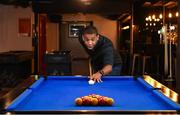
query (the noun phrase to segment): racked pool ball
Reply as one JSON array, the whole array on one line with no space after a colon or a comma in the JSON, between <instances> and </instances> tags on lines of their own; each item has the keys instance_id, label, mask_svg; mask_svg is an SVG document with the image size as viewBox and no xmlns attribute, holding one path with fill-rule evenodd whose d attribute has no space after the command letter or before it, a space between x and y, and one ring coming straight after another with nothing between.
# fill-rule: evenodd
<instances>
[{"instance_id":1,"label":"racked pool ball","mask_svg":"<svg viewBox=\"0 0 180 115\"><path fill-rule=\"evenodd\" d=\"M113 98L108 98L106 101L107 105L108 105L112 106L114 102Z\"/></svg>"},{"instance_id":2,"label":"racked pool ball","mask_svg":"<svg viewBox=\"0 0 180 115\"><path fill-rule=\"evenodd\" d=\"M100 97L96 99L98 99L98 105L105 105L105 99L104 101L103 96Z\"/></svg>"},{"instance_id":3,"label":"racked pool ball","mask_svg":"<svg viewBox=\"0 0 180 115\"><path fill-rule=\"evenodd\" d=\"M91 98L91 104L95 106L96 105L98 105L98 99L96 98Z\"/></svg>"},{"instance_id":4,"label":"racked pool ball","mask_svg":"<svg viewBox=\"0 0 180 115\"><path fill-rule=\"evenodd\" d=\"M76 98L75 101L76 105L82 105L83 101L81 98Z\"/></svg>"},{"instance_id":5,"label":"racked pool ball","mask_svg":"<svg viewBox=\"0 0 180 115\"><path fill-rule=\"evenodd\" d=\"M83 105L90 105L91 103L91 98L88 96L84 96L83 98L82 96Z\"/></svg>"}]
</instances>

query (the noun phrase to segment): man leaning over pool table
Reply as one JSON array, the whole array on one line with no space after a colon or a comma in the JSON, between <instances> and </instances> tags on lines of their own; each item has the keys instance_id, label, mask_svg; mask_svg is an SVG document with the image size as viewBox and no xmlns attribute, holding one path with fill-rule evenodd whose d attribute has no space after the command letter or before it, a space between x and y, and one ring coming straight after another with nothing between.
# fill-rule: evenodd
<instances>
[{"instance_id":1,"label":"man leaning over pool table","mask_svg":"<svg viewBox=\"0 0 180 115\"><path fill-rule=\"evenodd\" d=\"M94 72L91 76L90 74L90 79L95 81L96 82L102 82L101 77L105 75L120 75L122 66L122 60L119 54L115 50L111 41L106 37L99 34L98 35L98 30L93 26L87 26L87 27L83 29L82 33L80 35L79 40L81 44L85 50L89 55L91 60L91 64Z\"/></svg>"}]
</instances>

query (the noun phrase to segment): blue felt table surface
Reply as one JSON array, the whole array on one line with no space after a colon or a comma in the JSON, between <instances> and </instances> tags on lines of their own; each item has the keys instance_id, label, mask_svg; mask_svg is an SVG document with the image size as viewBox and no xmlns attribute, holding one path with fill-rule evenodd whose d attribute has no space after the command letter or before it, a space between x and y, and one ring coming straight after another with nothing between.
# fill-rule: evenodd
<instances>
[{"instance_id":1,"label":"blue felt table surface","mask_svg":"<svg viewBox=\"0 0 180 115\"><path fill-rule=\"evenodd\" d=\"M41 111L47 111L70 110L125 110L180 110L180 106L177 104L171 101L163 95L157 96L152 87L144 82L141 78L138 80L132 79L134 78L130 76L104 77L102 83L96 83L93 85L88 85L88 77L73 77L75 76L54 77L50 76L46 81L44 78L41 78L37 81L19 97L9 106L8 105L7 110L12 110ZM80 97L91 94L98 94L103 96L107 96L113 98L115 102L113 106L76 106L74 100L78 97Z\"/></svg>"}]
</instances>

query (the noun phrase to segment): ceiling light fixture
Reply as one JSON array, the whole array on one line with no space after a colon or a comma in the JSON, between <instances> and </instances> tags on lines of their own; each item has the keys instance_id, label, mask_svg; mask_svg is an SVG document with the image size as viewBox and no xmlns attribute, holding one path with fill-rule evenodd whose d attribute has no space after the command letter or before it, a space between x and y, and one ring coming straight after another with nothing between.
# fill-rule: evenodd
<instances>
[{"instance_id":1,"label":"ceiling light fixture","mask_svg":"<svg viewBox=\"0 0 180 115\"><path fill-rule=\"evenodd\" d=\"M88 6L89 5L91 5L91 1L89 0L81 0L81 2Z\"/></svg>"}]
</instances>

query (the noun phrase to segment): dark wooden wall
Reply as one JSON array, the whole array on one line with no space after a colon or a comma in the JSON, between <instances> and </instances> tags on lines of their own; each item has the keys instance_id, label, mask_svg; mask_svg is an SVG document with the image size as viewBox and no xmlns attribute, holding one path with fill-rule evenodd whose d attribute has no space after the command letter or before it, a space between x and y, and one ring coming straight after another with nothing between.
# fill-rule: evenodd
<instances>
[{"instance_id":1,"label":"dark wooden wall","mask_svg":"<svg viewBox=\"0 0 180 115\"><path fill-rule=\"evenodd\" d=\"M60 43L60 48L58 49L63 50L69 50L72 52L70 53L72 57L72 74L75 75L87 75L89 74L88 59L88 55L83 48L79 42L78 38L76 37L69 37L69 31L68 33L69 25L69 24L73 22L63 22L60 25L60 40L58 41L60 41L59 45Z\"/></svg>"}]
</instances>

